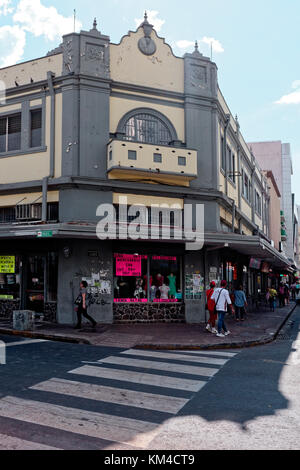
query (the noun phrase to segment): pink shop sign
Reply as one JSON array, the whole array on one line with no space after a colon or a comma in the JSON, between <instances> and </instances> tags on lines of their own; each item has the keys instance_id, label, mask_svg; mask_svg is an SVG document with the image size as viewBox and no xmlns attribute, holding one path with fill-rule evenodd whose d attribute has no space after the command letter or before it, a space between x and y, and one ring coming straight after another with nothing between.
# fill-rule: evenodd
<instances>
[{"instance_id":1,"label":"pink shop sign","mask_svg":"<svg viewBox=\"0 0 300 470\"><path fill-rule=\"evenodd\" d=\"M142 257L139 255L126 255L120 254L122 255L116 255L116 276L133 277L141 277L142 273Z\"/></svg>"}]
</instances>

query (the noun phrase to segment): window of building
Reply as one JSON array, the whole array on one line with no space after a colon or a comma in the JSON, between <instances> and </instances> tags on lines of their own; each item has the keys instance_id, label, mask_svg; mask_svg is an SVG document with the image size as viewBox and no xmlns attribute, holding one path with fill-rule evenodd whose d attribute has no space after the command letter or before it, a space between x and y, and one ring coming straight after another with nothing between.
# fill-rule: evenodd
<instances>
[{"instance_id":1,"label":"window of building","mask_svg":"<svg viewBox=\"0 0 300 470\"><path fill-rule=\"evenodd\" d=\"M129 119L125 125L124 129L125 133L125 140L132 141L161 145L168 145L172 141L172 137L170 132L168 128L164 122L156 116L149 114L137 114Z\"/></svg>"},{"instance_id":2,"label":"window of building","mask_svg":"<svg viewBox=\"0 0 300 470\"><path fill-rule=\"evenodd\" d=\"M30 112L31 120L31 137L30 148L39 147L42 145L42 111L41 109L39 110L35 110Z\"/></svg>"},{"instance_id":3,"label":"window of building","mask_svg":"<svg viewBox=\"0 0 300 470\"><path fill-rule=\"evenodd\" d=\"M114 299L115 303L145 303L149 302L153 303L162 302L168 303L177 302L182 300L181 274L181 257L171 256L151 255L153 256L134 254L114 254Z\"/></svg>"},{"instance_id":4,"label":"window of building","mask_svg":"<svg viewBox=\"0 0 300 470\"><path fill-rule=\"evenodd\" d=\"M251 187L250 180L247 174L243 171L243 195L247 201L250 201L251 197L250 195L251 193Z\"/></svg>"},{"instance_id":5,"label":"window of building","mask_svg":"<svg viewBox=\"0 0 300 470\"><path fill-rule=\"evenodd\" d=\"M221 169L225 171L226 169L226 155L224 147L224 138L222 135L221 140Z\"/></svg>"},{"instance_id":6,"label":"window of building","mask_svg":"<svg viewBox=\"0 0 300 470\"><path fill-rule=\"evenodd\" d=\"M178 165L181 166L186 166L186 157L179 156L178 159Z\"/></svg>"},{"instance_id":7,"label":"window of building","mask_svg":"<svg viewBox=\"0 0 300 470\"><path fill-rule=\"evenodd\" d=\"M262 202L260 194L256 191L255 192L255 209L257 213L261 216L262 212Z\"/></svg>"},{"instance_id":8,"label":"window of building","mask_svg":"<svg viewBox=\"0 0 300 470\"><path fill-rule=\"evenodd\" d=\"M153 159L155 163L162 163L162 155L157 153L155 153Z\"/></svg>"},{"instance_id":9,"label":"window of building","mask_svg":"<svg viewBox=\"0 0 300 470\"><path fill-rule=\"evenodd\" d=\"M227 175L230 180L235 183L236 178L235 171L236 171L235 164L235 156L229 146L227 146Z\"/></svg>"},{"instance_id":10,"label":"window of building","mask_svg":"<svg viewBox=\"0 0 300 470\"><path fill-rule=\"evenodd\" d=\"M4 153L7 152L21 149L21 113L2 118L0 118L0 153Z\"/></svg>"},{"instance_id":11,"label":"window of building","mask_svg":"<svg viewBox=\"0 0 300 470\"><path fill-rule=\"evenodd\" d=\"M137 152L132 150L129 150L128 153L128 159L131 160L137 160Z\"/></svg>"}]
</instances>

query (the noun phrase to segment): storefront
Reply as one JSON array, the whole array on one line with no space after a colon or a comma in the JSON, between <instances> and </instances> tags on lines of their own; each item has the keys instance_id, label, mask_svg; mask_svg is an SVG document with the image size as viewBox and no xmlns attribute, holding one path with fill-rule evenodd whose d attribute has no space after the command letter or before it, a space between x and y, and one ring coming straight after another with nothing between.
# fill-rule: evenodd
<instances>
[{"instance_id":1,"label":"storefront","mask_svg":"<svg viewBox=\"0 0 300 470\"><path fill-rule=\"evenodd\" d=\"M183 285L184 274L183 269L183 252L179 253L165 254L160 253L163 251L161 247L150 247L149 251L143 249L138 253L134 253L130 250L119 251L113 253L113 300L114 322L164 321L175 322L184 322L185 320Z\"/></svg>"},{"instance_id":2,"label":"storefront","mask_svg":"<svg viewBox=\"0 0 300 470\"><path fill-rule=\"evenodd\" d=\"M28 248L16 253L9 249L0 253L0 318L11 318L12 314L14 310L22 309L31 310L51 321L56 321L57 299L57 283L58 261L58 253L54 251L40 252L38 253L30 250L30 244Z\"/></svg>"}]
</instances>

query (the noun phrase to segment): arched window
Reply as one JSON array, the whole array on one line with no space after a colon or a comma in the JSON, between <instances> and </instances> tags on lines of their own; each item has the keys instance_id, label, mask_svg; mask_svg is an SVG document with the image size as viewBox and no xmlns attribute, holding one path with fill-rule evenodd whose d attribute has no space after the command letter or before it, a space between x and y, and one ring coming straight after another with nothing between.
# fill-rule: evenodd
<instances>
[{"instance_id":1,"label":"arched window","mask_svg":"<svg viewBox=\"0 0 300 470\"><path fill-rule=\"evenodd\" d=\"M172 135L168 127L165 122L161 119L153 114L147 113L140 113L132 116L126 121L124 127L123 131L125 134L125 140L158 145L169 145L172 140L173 140Z\"/></svg>"}]
</instances>

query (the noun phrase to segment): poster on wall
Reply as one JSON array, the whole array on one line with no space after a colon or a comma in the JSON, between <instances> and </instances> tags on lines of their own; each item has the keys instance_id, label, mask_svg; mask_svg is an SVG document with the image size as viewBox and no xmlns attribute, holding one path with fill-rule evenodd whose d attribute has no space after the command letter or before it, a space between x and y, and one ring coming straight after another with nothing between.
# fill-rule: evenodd
<instances>
[{"instance_id":1,"label":"poster on wall","mask_svg":"<svg viewBox=\"0 0 300 470\"><path fill-rule=\"evenodd\" d=\"M15 256L0 256L0 273L3 274L14 274L15 272Z\"/></svg>"},{"instance_id":2,"label":"poster on wall","mask_svg":"<svg viewBox=\"0 0 300 470\"><path fill-rule=\"evenodd\" d=\"M200 274L196 273L197 274L187 274L186 276L185 289L185 296L186 300L201 300L204 289L204 279Z\"/></svg>"}]
</instances>

